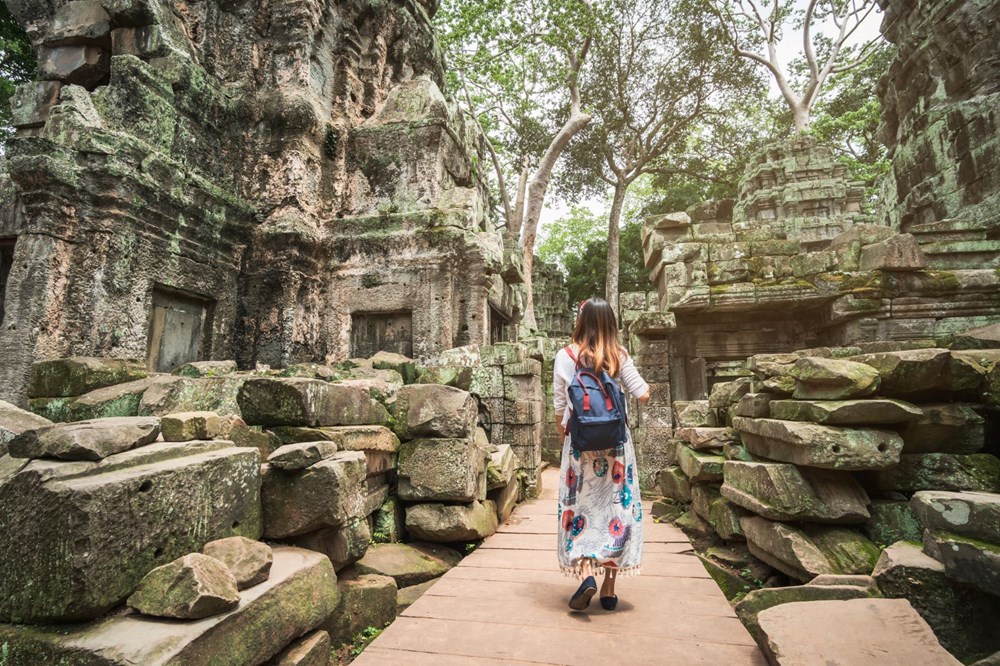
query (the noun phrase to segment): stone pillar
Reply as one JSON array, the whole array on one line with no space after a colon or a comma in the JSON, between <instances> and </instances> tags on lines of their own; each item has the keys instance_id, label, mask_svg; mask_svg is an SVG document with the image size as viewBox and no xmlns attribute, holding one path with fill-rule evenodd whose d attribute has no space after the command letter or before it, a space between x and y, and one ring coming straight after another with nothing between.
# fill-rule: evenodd
<instances>
[{"instance_id":1,"label":"stone pillar","mask_svg":"<svg viewBox=\"0 0 1000 666\"><path fill-rule=\"evenodd\" d=\"M672 463L673 445L671 441L673 430L672 405L670 382L670 344L667 334L676 328L676 320L672 313L646 312L635 317L628 326L630 352L634 357L640 372L650 386L651 399L647 405L641 405L630 399L630 423L636 450L641 489L647 490L655 486L657 474Z\"/></svg>"}]
</instances>

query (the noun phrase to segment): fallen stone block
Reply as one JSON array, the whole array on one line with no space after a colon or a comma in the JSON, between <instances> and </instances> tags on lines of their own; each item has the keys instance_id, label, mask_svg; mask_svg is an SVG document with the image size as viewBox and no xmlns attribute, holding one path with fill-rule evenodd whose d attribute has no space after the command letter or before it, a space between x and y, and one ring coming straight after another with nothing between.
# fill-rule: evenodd
<instances>
[{"instance_id":1,"label":"fallen stone block","mask_svg":"<svg viewBox=\"0 0 1000 666\"><path fill-rule=\"evenodd\" d=\"M32 365L28 388L28 396L32 398L41 398L79 396L96 389L146 378L146 371L141 361L126 359L107 359L88 357L71 357L62 359L35 362Z\"/></svg>"},{"instance_id":2,"label":"fallen stone block","mask_svg":"<svg viewBox=\"0 0 1000 666\"><path fill-rule=\"evenodd\" d=\"M267 463L279 469L289 471L304 469L322 460L332 457L337 451L337 445L330 441L322 440L314 442L304 442L283 445L268 456Z\"/></svg>"},{"instance_id":3,"label":"fallen stone block","mask_svg":"<svg viewBox=\"0 0 1000 666\"><path fill-rule=\"evenodd\" d=\"M828 666L832 664L895 666L957 666L961 663L942 647L927 624L905 599L854 599L792 602L762 610L757 617L760 633L759 643L770 663L789 666Z\"/></svg>"},{"instance_id":4,"label":"fallen stone block","mask_svg":"<svg viewBox=\"0 0 1000 666\"><path fill-rule=\"evenodd\" d=\"M272 426L327 426L350 425L379 425L389 422L389 416L384 407L370 398L367 392L360 388L311 379L291 378L255 378L244 381L237 398L242 415L246 422L253 425Z\"/></svg>"},{"instance_id":5,"label":"fallen stone block","mask_svg":"<svg viewBox=\"0 0 1000 666\"><path fill-rule=\"evenodd\" d=\"M491 500L464 505L420 504L406 508L406 527L411 536L417 539L440 543L471 541L487 538L498 530L497 510Z\"/></svg>"},{"instance_id":6,"label":"fallen stone block","mask_svg":"<svg viewBox=\"0 0 1000 666\"><path fill-rule=\"evenodd\" d=\"M930 626L944 647L961 659L966 661L1000 649L1000 599L977 591L953 580L946 574L944 565L923 552L919 544L900 541L883 550L872 574L885 597L907 599Z\"/></svg>"},{"instance_id":7,"label":"fallen stone block","mask_svg":"<svg viewBox=\"0 0 1000 666\"><path fill-rule=\"evenodd\" d=\"M71 44L91 44L108 46L110 37L110 17L97 0L72 0L57 9L44 39L46 45L53 46Z\"/></svg>"},{"instance_id":8,"label":"fallen stone block","mask_svg":"<svg viewBox=\"0 0 1000 666\"><path fill-rule=\"evenodd\" d=\"M736 405L734 412L736 416L755 418L766 418L771 416L770 409L771 396L765 393L749 393L743 396Z\"/></svg>"},{"instance_id":9,"label":"fallen stone block","mask_svg":"<svg viewBox=\"0 0 1000 666\"><path fill-rule=\"evenodd\" d=\"M478 413L478 408L475 400L470 393L453 387L425 384L417 384L403 387L397 395L396 410L395 414L399 437L406 439L423 438L464 438L474 435Z\"/></svg>"},{"instance_id":10,"label":"fallen stone block","mask_svg":"<svg viewBox=\"0 0 1000 666\"><path fill-rule=\"evenodd\" d=\"M677 501L686 502L691 502L691 485L688 478L678 466L670 466L660 472L657 478L660 491L664 496Z\"/></svg>"},{"instance_id":11,"label":"fallen stone block","mask_svg":"<svg viewBox=\"0 0 1000 666\"><path fill-rule=\"evenodd\" d=\"M409 358L404 355L385 351L380 351L371 358L372 368L380 370L392 370L398 372L400 376L405 384L412 384L416 382L421 372L421 369L414 360Z\"/></svg>"},{"instance_id":12,"label":"fallen stone block","mask_svg":"<svg viewBox=\"0 0 1000 666\"><path fill-rule=\"evenodd\" d=\"M811 584L784 587L756 589L751 591L734 607L738 616L755 640L761 641L761 631L757 620L759 613L769 608L788 603L828 600L838 600L861 599L879 595L877 588L873 591L867 588L855 585Z\"/></svg>"},{"instance_id":13,"label":"fallen stone block","mask_svg":"<svg viewBox=\"0 0 1000 666\"><path fill-rule=\"evenodd\" d=\"M718 426L717 411L709 405L707 399L697 401L674 401L673 406L675 423L679 428L696 427L713 427Z\"/></svg>"},{"instance_id":14,"label":"fallen stone block","mask_svg":"<svg viewBox=\"0 0 1000 666\"><path fill-rule=\"evenodd\" d=\"M722 456L695 451L687 446L679 445L677 449L678 465L691 482L721 482L723 478L723 466L726 459Z\"/></svg>"},{"instance_id":15,"label":"fallen stone block","mask_svg":"<svg viewBox=\"0 0 1000 666\"><path fill-rule=\"evenodd\" d=\"M970 405L958 403L921 406L922 413L920 417L910 423L901 433L904 443L903 454L932 453L945 453L968 454L980 452L985 447L985 419Z\"/></svg>"},{"instance_id":16,"label":"fallen stone block","mask_svg":"<svg viewBox=\"0 0 1000 666\"><path fill-rule=\"evenodd\" d=\"M505 487L492 490L488 492L487 497L496 507L496 513L499 525L504 523L511 515L516 505L520 495L521 487L518 479L515 475Z\"/></svg>"},{"instance_id":17,"label":"fallen stone block","mask_svg":"<svg viewBox=\"0 0 1000 666\"><path fill-rule=\"evenodd\" d=\"M853 530L840 527L827 527L815 525L794 526L772 521L756 516L744 516L739 520L752 555L799 581L808 581L820 574L858 574L870 572L879 554L879 548Z\"/></svg>"},{"instance_id":18,"label":"fallen stone block","mask_svg":"<svg viewBox=\"0 0 1000 666\"><path fill-rule=\"evenodd\" d=\"M33 430L52 425L52 421L3 401L0 401L0 456L7 454L10 441L28 430Z\"/></svg>"},{"instance_id":19,"label":"fallen stone block","mask_svg":"<svg viewBox=\"0 0 1000 666\"><path fill-rule=\"evenodd\" d=\"M360 560L366 553L374 536L365 518L353 518L341 525L334 527L327 527L302 535L288 539L293 545L327 555L338 572Z\"/></svg>"},{"instance_id":20,"label":"fallen stone block","mask_svg":"<svg viewBox=\"0 0 1000 666\"><path fill-rule=\"evenodd\" d=\"M942 563L948 576L956 580L974 587L994 596L1000 596L1000 544L989 543L966 536L937 531L925 530L924 537L924 552Z\"/></svg>"},{"instance_id":21,"label":"fallen stone block","mask_svg":"<svg viewBox=\"0 0 1000 666\"><path fill-rule=\"evenodd\" d=\"M717 535L724 540L728 541L744 539L738 519L743 512L735 508L720 494L717 486L709 484L695 484L691 489L692 507L697 514L710 524Z\"/></svg>"},{"instance_id":22,"label":"fallen stone block","mask_svg":"<svg viewBox=\"0 0 1000 666\"><path fill-rule=\"evenodd\" d=\"M241 415L238 399L239 393L243 385L249 378L245 375L232 374L215 377L193 378L164 375L155 377L158 381L152 383L142 395L138 409L139 415L154 415L161 416L182 412L214 412L222 416ZM72 407L83 401L81 396Z\"/></svg>"},{"instance_id":23,"label":"fallen stone block","mask_svg":"<svg viewBox=\"0 0 1000 666\"><path fill-rule=\"evenodd\" d=\"M99 462L54 462L38 460L30 462L0 486L0 598L0 619L33 624L94 619L124 601L150 569L201 549L206 542L231 536L261 537L259 454L255 449L235 448L227 441L185 443L156 443L109 457ZM68 544L73 544L73 557L64 556Z\"/></svg>"},{"instance_id":24,"label":"fallen stone block","mask_svg":"<svg viewBox=\"0 0 1000 666\"><path fill-rule=\"evenodd\" d=\"M743 377L729 382L718 383L713 385L709 397L709 404L711 408L720 409L725 409L730 405L736 403L750 391L750 378Z\"/></svg>"},{"instance_id":25,"label":"fallen stone block","mask_svg":"<svg viewBox=\"0 0 1000 666\"><path fill-rule=\"evenodd\" d=\"M903 443L902 438L893 431L864 428L846 428L772 419L749 419L737 416L734 420L734 427L740 431L742 441L749 452L767 459L807 466L851 471L881 469L898 464Z\"/></svg>"},{"instance_id":26,"label":"fallen stone block","mask_svg":"<svg viewBox=\"0 0 1000 666\"><path fill-rule=\"evenodd\" d=\"M844 360L813 357L805 357L797 360L788 374L795 379L794 399L803 400L842 400L870 395L879 389L879 373L865 364Z\"/></svg>"},{"instance_id":27,"label":"fallen stone block","mask_svg":"<svg viewBox=\"0 0 1000 666\"><path fill-rule=\"evenodd\" d=\"M274 562L269 580L243 592L238 606L232 611L194 622L159 619L136 614L115 616L77 628L43 628L0 624L0 640L8 646L5 657L12 666L47 663L165 666L180 664L210 664L214 666L240 666L263 663L279 653L295 639L316 629L338 606L338 586L334 572L326 556L299 549L279 546L274 548Z\"/></svg>"},{"instance_id":28,"label":"fallen stone block","mask_svg":"<svg viewBox=\"0 0 1000 666\"><path fill-rule=\"evenodd\" d=\"M179 442L213 439L220 436L222 429L222 419L214 412L185 412L166 415L160 419L160 426L164 441Z\"/></svg>"},{"instance_id":29,"label":"fallen stone block","mask_svg":"<svg viewBox=\"0 0 1000 666\"><path fill-rule=\"evenodd\" d=\"M880 425L904 423L919 418L922 413L919 407L902 401L889 399L869 398L870 399L820 401L812 400L775 400L770 403L770 417L776 419L794 421L804 421L832 425Z\"/></svg>"},{"instance_id":30,"label":"fallen stone block","mask_svg":"<svg viewBox=\"0 0 1000 666\"><path fill-rule=\"evenodd\" d=\"M362 505L366 491L365 480L367 464L362 452L340 452L301 471L290 472L263 465L261 495L264 520L264 535L268 538L280 539L307 533L325 527L334 527L363 516Z\"/></svg>"},{"instance_id":31,"label":"fallen stone block","mask_svg":"<svg viewBox=\"0 0 1000 666\"><path fill-rule=\"evenodd\" d=\"M941 453L931 454L902 455L897 466L866 475L866 483L879 490L909 493L925 490L1000 492L1000 459L988 454L961 455Z\"/></svg>"},{"instance_id":32,"label":"fallen stone block","mask_svg":"<svg viewBox=\"0 0 1000 666\"><path fill-rule=\"evenodd\" d=\"M491 345L482 347L480 354L481 361L483 366L502 366L515 364L524 362L527 357L525 347L519 344L513 343L498 343Z\"/></svg>"},{"instance_id":33,"label":"fallen stone block","mask_svg":"<svg viewBox=\"0 0 1000 666\"><path fill-rule=\"evenodd\" d=\"M947 378L950 355L948 349L918 349L912 350L866 354L852 357L852 361L868 365L877 370L881 380L881 394L891 396L912 394L939 389L945 389L949 387Z\"/></svg>"},{"instance_id":34,"label":"fallen stone block","mask_svg":"<svg viewBox=\"0 0 1000 666\"><path fill-rule=\"evenodd\" d=\"M993 543L1000 544L1000 493L969 492L922 491L914 494L910 500L910 504L920 523L925 529L949 532Z\"/></svg>"},{"instance_id":35,"label":"fallen stone block","mask_svg":"<svg viewBox=\"0 0 1000 666\"><path fill-rule=\"evenodd\" d=\"M140 581L138 588L128 599L128 606L143 614L154 617L185 619L200 619L230 611L239 604L240 598L235 577L225 564L211 557L197 553L192 553L153 570Z\"/></svg>"},{"instance_id":36,"label":"fallen stone block","mask_svg":"<svg viewBox=\"0 0 1000 666\"><path fill-rule=\"evenodd\" d=\"M902 500L875 500L867 507L871 517L861 527L863 533L876 544L884 547L900 541L910 541L919 542L922 537L923 529L908 501Z\"/></svg>"},{"instance_id":37,"label":"fallen stone block","mask_svg":"<svg viewBox=\"0 0 1000 666\"><path fill-rule=\"evenodd\" d=\"M272 660L268 662L268 666L330 666L332 645L328 632L321 630L299 639L292 643Z\"/></svg>"},{"instance_id":38,"label":"fallen stone block","mask_svg":"<svg viewBox=\"0 0 1000 666\"><path fill-rule=\"evenodd\" d=\"M435 578L422 583L397 590L397 599L396 614L400 615L429 590L439 580Z\"/></svg>"},{"instance_id":39,"label":"fallen stone block","mask_svg":"<svg viewBox=\"0 0 1000 666\"><path fill-rule=\"evenodd\" d=\"M722 495L737 505L771 520L788 521L802 521L837 524L851 524L862 523L870 517L867 508L870 497L850 473L804 468L793 465L777 463L727 461L724 466L725 482L721 490Z\"/></svg>"},{"instance_id":40,"label":"fallen stone block","mask_svg":"<svg viewBox=\"0 0 1000 666\"><path fill-rule=\"evenodd\" d=\"M46 399L36 399L29 402L32 410L43 408L52 415L53 420L70 421L77 421L101 418L139 416L142 411L142 399L148 390L169 387L183 382L181 378L169 376L155 376L93 390L74 399L59 398L50 400ZM143 415L153 415L149 413Z\"/></svg>"},{"instance_id":41,"label":"fallen stone block","mask_svg":"<svg viewBox=\"0 0 1000 666\"><path fill-rule=\"evenodd\" d=\"M509 445L501 445L496 452L490 454L490 461L487 467L487 491L493 490L507 486L510 482L516 470L516 466L517 462Z\"/></svg>"},{"instance_id":42,"label":"fallen stone block","mask_svg":"<svg viewBox=\"0 0 1000 666\"><path fill-rule=\"evenodd\" d=\"M184 364L173 370L171 374L191 378L212 377L226 375L234 373L238 370L236 362L232 360L227 360L223 361L200 361Z\"/></svg>"},{"instance_id":43,"label":"fallen stone block","mask_svg":"<svg viewBox=\"0 0 1000 666\"><path fill-rule=\"evenodd\" d=\"M397 588L404 588L438 578L460 562L462 558L461 554L454 550L441 545L414 543L408 544L397 543L373 545L361 560L356 563L355 568L360 574L377 574L392 577L396 582Z\"/></svg>"},{"instance_id":44,"label":"fallen stone block","mask_svg":"<svg viewBox=\"0 0 1000 666\"><path fill-rule=\"evenodd\" d=\"M860 258L860 271L888 270L893 271L913 271L925 269L927 261L921 250L917 240L910 234L899 234L883 241L862 247Z\"/></svg>"},{"instance_id":45,"label":"fallen stone block","mask_svg":"<svg viewBox=\"0 0 1000 666\"><path fill-rule=\"evenodd\" d=\"M486 497L486 477L484 473L489 459L487 452L479 447L470 439L418 439L401 444L397 465L399 498L409 501L444 501L467 502Z\"/></svg>"},{"instance_id":46,"label":"fallen stone block","mask_svg":"<svg viewBox=\"0 0 1000 666\"><path fill-rule=\"evenodd\" d=\"M339 602L322 626L329 634L333 645L339 645L351 640L356 634L369 627L382 629L395 619L397 587L393 578L374 574L358 575L354 573L349 577L344 577L337 581L337 588L339 592Z\"/></svg>"},{"instance_id":47,"label":"fallen stone block","mask_svg":"<svg viewBox=\"0 0 1000 666\"><path fill-rule=\"evenodd\" d=\"M675 438L687 443L693 450L722 449L726 443L732 443L737 440L738 436L732 428L680 428L675 431Z\"/></svg>"},{"instance_id":48,"label":"fallen stone block","mask_svg":"<svg viewBox=\"0 0 1000 666\"><path fill-rule=\"evenodd\" d=\"M335 443L340 451L366 451L373 450L394 453L398 451L400 444L398 437L387 427L376 425L363 425L357 426L323 427L293 427L283 426L270 429L284 444L325 440Z\"/></svg>"},{"instance_id":49,"label":"fallen stone block","mask_svg":"<svg viewBox=\"0 0 1000 666\"><path fill-rule=\"evenodd\" d=\"M260 584L267 580L273 561L273 552L271 547L264 543L237 536L218 540L207 543L202 550L203 554L221 562L228 568L235 578L237 586L240 590Z\"/></svg>"}]
</instances>

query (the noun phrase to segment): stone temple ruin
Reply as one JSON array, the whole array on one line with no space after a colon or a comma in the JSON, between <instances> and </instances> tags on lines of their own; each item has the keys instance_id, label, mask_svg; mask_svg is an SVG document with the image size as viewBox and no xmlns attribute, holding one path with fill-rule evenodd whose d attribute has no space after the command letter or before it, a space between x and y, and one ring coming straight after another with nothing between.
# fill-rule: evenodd
<instances>
[{"instance_id":1,"label":"stone temple ruin","mask_svg":"<svg viewBox=\"0 0 1000 666\"><path fill-rule=\"evenodd\" d=\"M0 184L0 390L0 566L2 663L213 664L326 663L332 649L368 627L381 628L462 557L459 546L492 535L519 499L536 493L544 420L541 355L515 343L523 278L512 240L487 221L487 191L475 157L479 140L443 93L443 63L430 24L437 2L180 3L168 0L8 3L39 53L38 80L18 88L13 106L16 135L8 144ZM565 312L548 302L545 320L565 327ZM555 298L559 279L548 274Z\"/></svg>"},{"instance_id":2,"label":"stone temple ruin","mask_svg":"<svg viewBox=\"0 0 1000 666\"><path fill-rule=\"evenodd\" d=\"M547 336L516 343L523 277L512 237L492 227L477 156L479 140L445 96L443 67L430 24L437 3L426 0L196 4L163 0L9 0L39 53L39 79L18 89L0 189L0 466L0 659L3 664L318 664L361 630L384 626L462 558L463 548L496 532L518 500L538 493L539 470L560 458L551 404L552 359L573 325L559 275L535 262L537 317ZM899 49L880 90L892 163L882 202L873 212L830 151L806 136L770 146L751 163L734 201L717 201L647 221L643 249L655 293L622 295L625 340L653 389L650 404L631 409L643 488L656 497L652 510L694 534L701 559L774 664L795 651L791 617L823 624L835 602L875 624L905 615L930 626L943 646L967 664L1000 652L1000 334L999 74L993 64L1000 9L967 0L883 0L885 34Z\"/></svg>"},{"instance_id":3,"label":"stone temple ruin","mask_svg":"<svg viewBox=\"0 0 1000 666\"><path fill-rule=\"evenodd\" d=\"M32 359L79 356L145 359L148 369L168 372L189 361L234 358L244 367L369 356L381 350L419 357L460 346L500 341L516 316L519 267L487 220L485 186L473 153L477 139L442 93L444 72L427 16L436 2L321 3L308 0L271 6L208 3L68 1L51 4L27 0L9 3L39 51L39 81L20 87L13 106L17 138L9 143L1 225L5 298L0 340L0 398L22 401Z\"/></svg>"},{"instance_id":4,"label":"stone temple ruin","mask_svg":"<svg viewBox=\"0 0 1000 666\"><path fill-rule=\"evenodd\" d=\"M765 148L744 174L736 200L707 202L684 212L649 219L644 228L644 255L656 292L623 298L631 348L654 389L651 405L638 410L636 440L646 484L667 497L656 511L677 518L701 542L703 563L737 604L736 609L770 659L797 642L787 629L792 617L822 623L829 607L811 602L881 597L906 597L947 649L967 664L1000 651L1000 533L996 517L1000 501L1000 384L1000 175L998 73L987 53L997 43L1000 8L964 1L883 0L883 33L899 50L878 91L885 109L883 132L892 162L878 210L865 212L861 183L850 183L830 151L804 136Z\"/></svg>"}]
</instances>

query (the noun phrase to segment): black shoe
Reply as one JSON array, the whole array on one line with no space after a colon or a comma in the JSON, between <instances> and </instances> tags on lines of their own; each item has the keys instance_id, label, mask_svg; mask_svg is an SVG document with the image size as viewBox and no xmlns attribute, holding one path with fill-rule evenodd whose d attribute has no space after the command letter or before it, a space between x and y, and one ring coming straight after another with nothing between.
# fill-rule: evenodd
<instances>
[{"instance_id":1,"label":"black shoe","mask_svg":"<svg viewBox=\"0 0 1000 666\"><path fill-rule=\"evenodd\" d=\"M600 602L602 607L606 610L611 611L615 610L619 598L615 595L607 597L600 597Z\"/></svg>"},{"instance_id":2,"label":"black shoe","mask_svg":"<svg viewBox=\"0 0 1000 666\"><path fill-rule=\"evenodd\" d=\"M574 593L569 602L569 607L574 610L581 611L586 609L589 605L592 598L597 591L596 579L592 576L588 576L581 584L577 591Z\"/></svg>"}]
</instances>

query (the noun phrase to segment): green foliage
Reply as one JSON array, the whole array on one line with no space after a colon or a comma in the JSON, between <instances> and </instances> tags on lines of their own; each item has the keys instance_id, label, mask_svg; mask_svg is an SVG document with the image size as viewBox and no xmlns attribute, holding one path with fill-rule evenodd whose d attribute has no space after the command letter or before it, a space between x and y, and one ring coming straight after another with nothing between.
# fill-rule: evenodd
<instances>
[{"instance_id":1,"label":"green foliage","mask_svg":"<svg viewBox=\"0 0 1000 666\"><path fill-rule=\"evenodd\" d=\"M516 184L526 155L534 159L542 154L565 119L569 103L567 83L572 61L593 29L593 13L587 0L450 0L442 5L435 18L435 26L448 63L447 80L449 91L466 105L499 157L507 188L512 191Z\"/></svg>"},{"instance_id":2,"label":"green foliage","mask_svg":"<svg viewBox=\"0 0 1000 666\"><path fill-rule=\"evenodd\" d=\"M35 52L25 32L13 17L5 3L0 3L0 142L4 141L12 135L10 104L16 85L34 79L37 64Z\"/></svg>"},{"instance_id":3,"label":"green foliage","mask_svg":"<svg viewBox=\"0 0 1000 666\"><path fill-rule=\"evenodd\" d=\"M589 243L581 254L576 254L565 257L566 281L570 303L576 303L593 296L604 297L607 280L607 240L605 231L605 237ZM620 233L620 245L619 292L646 291L651 288L642 258L641 224L638 220L625 223Z\"/></svg>"},{"instance_id":4,"label":"green foliage","mask_svg":"<svg viewBox=\"0 0 1000 666\"><path fill-rule=\"evenodd\" d=\"M373 641L384 631L384 628L378 628L370 626L364 629L351 639L350 657L356 657Z\"/></svg>"},{"instance_id":5,"label":"green foliage","mask_svg":"<svg viewBox=\"0 0 1000 666\"><path fill-rule=\"evenodd\" d=\"M886 148L879 139L878 133L882 114L881 102L875 93L879 80L887 71L895 51L895 47L883 42L862 66L833 76L829 79L825 93L815 105L810 131L822 142L833 146L840 160L848 167L851 178L865 183L867 198L871 201L877 197L877 180L888 171L889 165Z\"/></svg>"},{"instance_id":6,"label":"green foliage","mask_svg":"<svg viewBox=\"0 0 1000 666\"><path fill-rule=\"evenodd\" d=\"M606 228L607 223L605 211L596 211L584 205L575 205L568 213L545 226L545 236L538 246L538 255L543 261L555 264L565 271L567 258L586 256L587 250L592 244L606 240L607 233Z\"/></svg>"}]
</instances>

